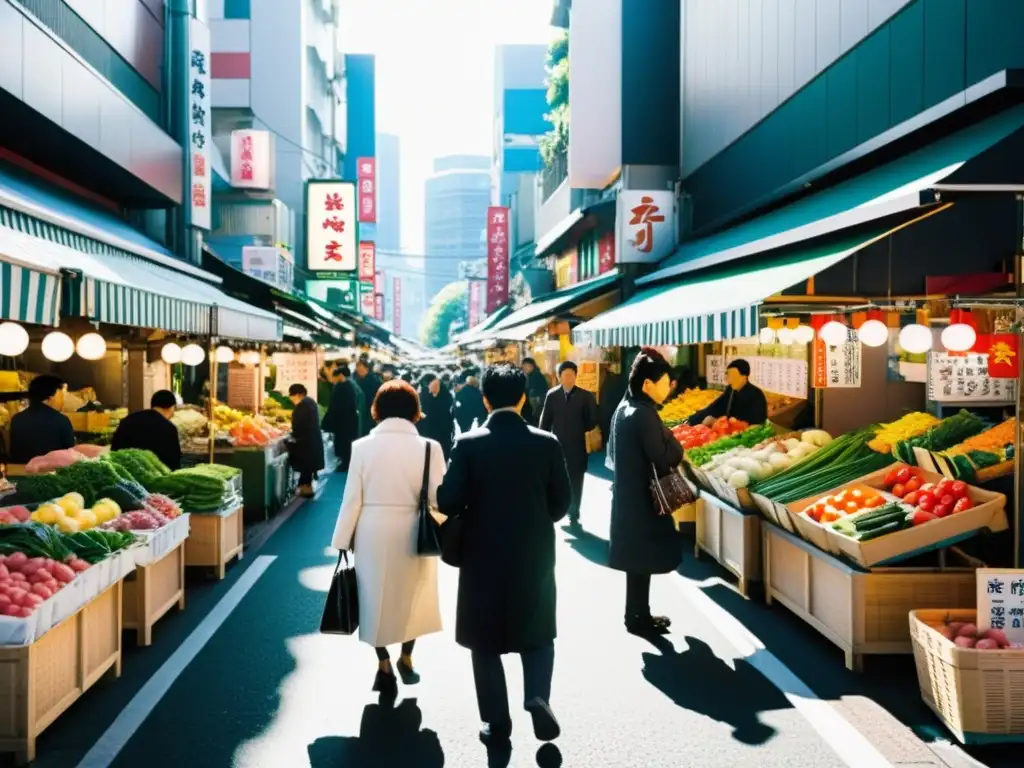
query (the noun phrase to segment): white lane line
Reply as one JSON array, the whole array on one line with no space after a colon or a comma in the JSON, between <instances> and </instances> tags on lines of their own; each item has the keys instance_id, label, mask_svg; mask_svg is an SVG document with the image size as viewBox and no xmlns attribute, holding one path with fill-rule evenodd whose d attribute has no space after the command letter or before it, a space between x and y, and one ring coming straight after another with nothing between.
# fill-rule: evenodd
<instances>
[{"instance_id":1,"label":"white lane line","mask_svg":"<svg viewBox=\"0 0 1024 768\"><path fill-rule=\"evenodd\" d=\"M776 687L828 745L849 768L893 768L892 764L871 744L869 740L827 702L822 700L801 680L765 647L763 643L740 622L684 577L680 576L673 580L687 601L719 632L724 640L732 646L738 657L746 661Z\"/></svg>"},{"instance_id":2,"label":"white lane line","mask_svg":"<svg viewBox=\"0 0 1024 768\"><path fill-rule=\"evenodd\" d=\"M142 687L78 764L78 768L106 768L110 765L188 665L198 654L276 558L276 556L263 555L257 557L236 582L179 647Z\"/></svg>"}]
</instances>

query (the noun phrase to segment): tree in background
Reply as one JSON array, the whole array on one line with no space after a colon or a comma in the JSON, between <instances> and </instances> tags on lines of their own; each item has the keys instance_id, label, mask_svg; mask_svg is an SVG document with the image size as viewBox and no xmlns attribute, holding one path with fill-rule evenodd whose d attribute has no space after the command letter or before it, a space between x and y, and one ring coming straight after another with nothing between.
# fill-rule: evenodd
<instances>
[{"instance_id":1,"label":"tree in background","mask_svg":"<svg viewBox=\"0 0 1024 768\"><path fill-rule=\"evenodd\" d=\"M427 309L420 330L420 342L429 347L438 348L446 346L449 342L453 325L465 327L468 321L468 282L463 280L449 283L434 297Z\"/></svg>"},{"instance_id":2,"label":"tree in background","mask_svg":"<svg viewBox=\"0 0 1024 768\"><path fill-rule=\"evenodd\" d=\"M569 132L569 39L567 30L562 30L549 45L546 66L548 74L547 85L547 101L550 111L545 117L554 125L551 130L541 138L540 145L541 153L546 166L550 166L558 156L567 151Z\"/></svg>"}]
</instances>

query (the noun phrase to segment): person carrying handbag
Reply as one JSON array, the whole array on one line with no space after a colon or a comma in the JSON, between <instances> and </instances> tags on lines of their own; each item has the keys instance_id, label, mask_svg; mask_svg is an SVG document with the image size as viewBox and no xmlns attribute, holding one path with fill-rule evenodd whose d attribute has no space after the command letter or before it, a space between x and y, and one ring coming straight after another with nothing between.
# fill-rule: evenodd
<instances>
[{"instance_id":1,"label":"person carrying handbag","mask_svg":"<svg viewBox=\"0 0 1024 768\"><path fill-rule=\"evenodd\" d=\"M358 639L375 647L379 664L372 690L392 694L398 687L387 646L401 643L401 656L397 664L398 674L406 685L420 680L411 660L416 638L441 631L437 576L437 556L420 554L421 496L425 484L427 504L436 507L438 489L446 470L441 446L418 435L415 424L421 416L419 399L414 389L405 381L393 380L380 386L370 412L377 424L368 436L353 443L351 464L331 545L340 551L354 550L356 563L356 587L359 610Z\"/></svg>"},{"instance_id":2,"label":"person carrying handbag","mask_svg":"<svg viewBox=\"0 0 1024 768\"><path fill-rule=\"evenodd\" d=\"M670 483L657 483L675 472L683 458L683 449L660 419L658 409L670 391L672 368L662 355L651 347L644 347L634 361L630 373L626 398L620 403L613 417L614 471L611 523L608 560L610 568L626 572L625 623L628 632L641 635L665 633L671 624L669 618L651 615L649 600L651 575L675 572L682 560L682 543L670 510L665 509L665 490L672 496Z\"/></svg>"}]
</instances>

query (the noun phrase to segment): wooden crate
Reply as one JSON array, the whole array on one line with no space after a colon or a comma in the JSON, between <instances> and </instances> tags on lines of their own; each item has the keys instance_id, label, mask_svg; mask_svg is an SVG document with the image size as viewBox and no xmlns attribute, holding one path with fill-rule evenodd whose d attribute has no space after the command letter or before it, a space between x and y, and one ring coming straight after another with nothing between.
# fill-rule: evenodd
<instances>
[{"instance_id":1,"label":"wooden crate","mask_svg":"<svg viewBox=\"0 0 1024 768\"><path fill-rule=\"evenodd\" d=\"M19 765L34 760L37 737L104 675L109 673L116 677L121 675L122 582L118 581L76 613L52 629L31 645L19 647L0 647L0 700L5 704L0 710L0 752L14 753Z\"/></svg>"},{"instance_id":2,"label":"wooden crate","mask_svg":"<svg viewBox=\"0 0 1024 768\"><path fill-rule=\"evenodd\" d=\"M910 611L932 606L974 607L976 600L974 568L933 569L892 567L867 570L859 569L770 524L763 525L763 550L766 600L780 602L844 651L847 669L860 671L864 654L911 654L912 646L907 617Z\"/></svg>"},{"instance_id":3,"label":"wooden crate","mask_svg":"<svg viewBox=\"0 0 1024 768\"><path fill-rule=\"evenodd\" d=\"M191 518L191 532L185 544L185 565L190 566L213 568L219 580L225 577L227 564L236 557L242 560L244 547L243 506L217 513L192 513Z\"/></svg>"},{"instance_id":4,"label":"wooden crate","mask_svg":"<svg viewBox=\"0 0 1024 768\"><path fill-rule=\"evenodd\" d=\"M146 566L137 566L135 571L125 579L123 601L123 629L136 631L138 644L144 647L152 644L152 626L176 605L180 611L185 609L185 592L184 575L186 538L160 559Z\"/></svg>"},{"instance_id":5,"label":"wooden crate","mask_svg":"<svg viewBox=\"0 0 1024 768\"><path fill-rule=\"evenodd\" d=\"M760 530L761 518L756 514L750 513L746 514L729 506L710 493L703 492L699 495L702 502L696 508L696 537L694 554L697 558L702 550L708 554L738 578L739 592L746 597L749 581L761 581L761 537Z\"/></svg>"}]
</instances>

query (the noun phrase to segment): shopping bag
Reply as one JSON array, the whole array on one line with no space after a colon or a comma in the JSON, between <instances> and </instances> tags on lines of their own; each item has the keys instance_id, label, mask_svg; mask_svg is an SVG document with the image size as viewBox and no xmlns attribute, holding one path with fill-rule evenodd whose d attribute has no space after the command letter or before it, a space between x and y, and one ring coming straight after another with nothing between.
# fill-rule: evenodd
<instances>
[{"instance_id":1,"label":"shopping bag","mask_svg":"<svg viewBox=\"0 0 1024 768\"><path fill-rule=\"evenodd\" d=\"M352 635L358 628L359 620L358 598L355 568L349 563L347 551L342 551L332 578L320 624L320 633Z\"/></svg>"},{"instance_id":2,"label":"shopping bag","mask_svg":"<svg viewBox=\"0 0 1024 768\"><path fill-rule=\"evenodd\" d=\"M439 524L431 513L429 506L429 493L428 489L431 453L431 447L429 442L426 443L425 459L422 482L419 499L418 514L417 553L421 556L439 556L442 552Z\"/></svg>"}]
</instances>

